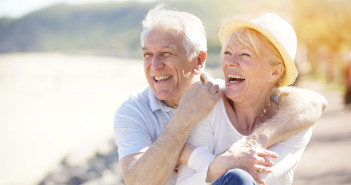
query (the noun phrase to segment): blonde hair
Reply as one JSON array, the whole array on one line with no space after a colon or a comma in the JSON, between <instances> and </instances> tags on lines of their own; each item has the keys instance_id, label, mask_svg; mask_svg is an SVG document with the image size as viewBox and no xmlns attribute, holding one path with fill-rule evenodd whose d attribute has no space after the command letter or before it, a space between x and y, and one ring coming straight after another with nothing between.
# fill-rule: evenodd
<instances>
[{"instance_id":1,"label":"blonde hair","mask_svg":"<svg viewBox=\"0 0 351 185\"><path fill-rule=\"evenodd\" d=\"M277 82L276 87L280 87L279 86L285 74L285 68L283 59L276 47L263 35L257 31L249 28L241 28L236 30L227 37L222 47L222 55L225 50L228 46L230 41L234 41L246 47L255 52L255 53L258 57L262 57L265 53L267 53L268 63L272 66L278 65L281 64L284 66L284 70L279 79Z\"/></svg>"}]
</instances>

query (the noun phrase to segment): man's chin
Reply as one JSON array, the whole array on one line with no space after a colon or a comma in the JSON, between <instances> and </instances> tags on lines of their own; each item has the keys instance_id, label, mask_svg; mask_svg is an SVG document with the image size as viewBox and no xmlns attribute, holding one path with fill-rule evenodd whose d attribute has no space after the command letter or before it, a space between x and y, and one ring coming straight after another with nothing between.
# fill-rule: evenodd
<instances>
[{"instance_id":1,"label":"man's chin","mask_svg":"<svg viewBox=\"0 0 351 185\"><path fill-rule=\"evenodd\" d=\"M157 98L158 99L164 102L167 106L172 107L177 106L179 102L176 100L178 99L173 96L172 95L169 91L166 92L159 92L155 93L155 94Z\"/></svg>"},{"instance_id":2,"label":"man's chin","mask_svg":"<svg viewBox=\"0 0 351 185\"><path fill-rule=\"evenodd\" d=\"M157 91L155 92L154 90L154 92L156 96L159 100L166 101L170 99L170 94L168 90L163 90L161 91Z\"/></svg>"}]
</instances>

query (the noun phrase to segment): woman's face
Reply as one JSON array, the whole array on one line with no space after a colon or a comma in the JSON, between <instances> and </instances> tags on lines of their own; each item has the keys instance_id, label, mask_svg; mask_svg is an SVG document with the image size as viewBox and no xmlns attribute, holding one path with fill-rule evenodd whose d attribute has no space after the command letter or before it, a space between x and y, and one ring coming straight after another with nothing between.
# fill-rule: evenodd
<instances>
[{"instance_id":1,"label":"woman's face","mask_svg":"<svg viewBox=\"0 0 351 185\"><path fill-rule=\"evenodd\" d=\"M261 56L257 55L254 50L252 50L246 46L238 43L232 39L228 43L227 47L223 51L222 65L222 69L224 74L226 85L226 93L227 97L233 100L238 100L241 98L252 98L262 93L267 92L269 87L270 92L273 87L273 83L271 77L273 72L273 68L268 62L268 52L266 51L261 52Z\"/></svg>"}]
</instances>

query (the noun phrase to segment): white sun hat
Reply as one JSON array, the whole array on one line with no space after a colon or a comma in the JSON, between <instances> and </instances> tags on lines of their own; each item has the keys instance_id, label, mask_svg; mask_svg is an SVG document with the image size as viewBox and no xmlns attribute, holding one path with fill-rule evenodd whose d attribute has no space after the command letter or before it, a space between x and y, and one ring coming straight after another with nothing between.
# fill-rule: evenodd
<instances>
[{"instance_id":1,"label":"white sun hat","mask_svg":"<svg viewBox=\"0 0 351 185\"><path fill-rule=\"evenodd\" d=\"M219 32L219 38L222 45L223 45L227 37L233 32L237 29L242 28L250 28L256 30L262 34L276 47L283 59L285 67L285 74L280 84L280 87L290 85L295 82L298 72L296 67L293 61L295 57L297 45L297 41L296 34L292 26L285 20L279 16L273 13L266 13L250 21L234 19L227 22L222 26Z\"/></svg>"}]
</instances>

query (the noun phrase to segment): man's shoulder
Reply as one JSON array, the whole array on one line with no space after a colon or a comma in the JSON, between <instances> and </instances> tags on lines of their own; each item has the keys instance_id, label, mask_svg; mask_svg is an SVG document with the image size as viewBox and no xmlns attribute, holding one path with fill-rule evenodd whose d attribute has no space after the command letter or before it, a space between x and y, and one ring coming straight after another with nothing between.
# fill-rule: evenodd
<instances>
[{"instance_id":1,"label":"man's shoulder","mask_svg":"<svg viewBox=\"0 0 351 185\"><path fill-rule=\"evenodd\" d=\"M136 110L141 110L146 111L144 110L150 107L149 92L149 87L141 91L136 93L131 94L128 99L121 104L117 110L117 114L119 112L129 112L133 110L135 112L139 112Z\"/></svg>"}]
</instances>

